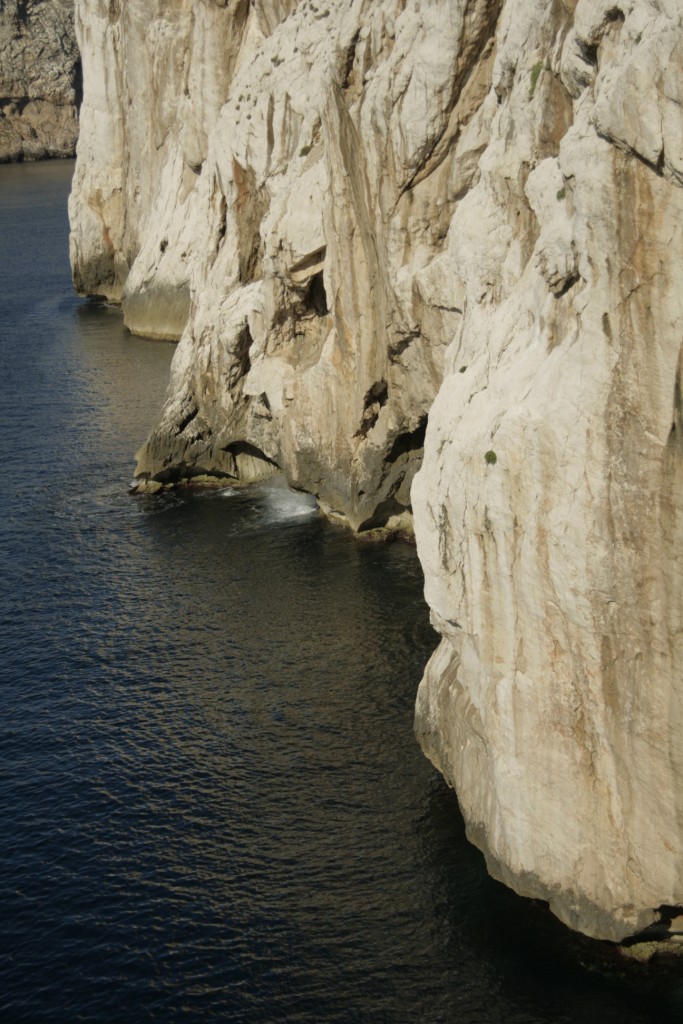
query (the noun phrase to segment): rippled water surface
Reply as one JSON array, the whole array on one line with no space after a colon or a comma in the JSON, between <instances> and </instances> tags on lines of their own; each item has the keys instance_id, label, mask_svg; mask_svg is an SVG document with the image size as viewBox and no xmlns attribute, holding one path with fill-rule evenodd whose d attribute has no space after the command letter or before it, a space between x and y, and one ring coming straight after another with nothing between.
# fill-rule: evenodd
<instances>
[{"instance_id":1,"label":"rippled water surface","mask_svg":"<svg viewBox=\"0 0 683 1024\"><path fill-rule=\"evenodd\" d=\"M668 978L653 991L648 974L638 983L596 966L589 946L578 951L542 908L520 900L487 878L480 855L467 844L455 799L417 749L412 736L413 700L423 664L435 643L422 600L419 566L409 546L363 547L321 520L307 501L273 485L245 491L132 499L127 493L133 453L150 428L163 397L173 347L129 337L116 310L75 299L68 276L66 205L71 163L0 168L1 509L2 588L0 594L0 1022L68 1022L450 1022L494 1024L675 1021L683 1016L680 989Z\"/></svg>"}]
</instances>

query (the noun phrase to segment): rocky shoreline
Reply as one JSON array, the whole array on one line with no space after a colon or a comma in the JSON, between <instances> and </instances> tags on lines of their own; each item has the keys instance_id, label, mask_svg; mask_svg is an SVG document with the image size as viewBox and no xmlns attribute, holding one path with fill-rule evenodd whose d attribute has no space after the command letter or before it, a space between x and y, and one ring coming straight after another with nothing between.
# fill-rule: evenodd
<instances>
[{"instance_id":1,"label":"rocky shoreline","mask_svg":"<svg viewBox=\"0 0 683 1024\"><path fill-rule=\"evenodd\" d=\"M246 483L282 470L293 486L314 494L325 513L361 533L413 520L433 622L443 638L419 689L415 730L426 752L456 790L472 840L484 850L491 872L523 895L545 899L564 923L592 937L619 941L640 933L683 904L683 645L683 461L680 380L683 299L678 270L683 249L683 15L676 0L404 0L171 2L161 12L144 3L76 1L76 22L85 83L78 157L70 206L72 267L77 290L119 301L132 332L178 340L165 409L138 456L137 487L151 489L203 481Z\"/></svg>"}]
</instances>

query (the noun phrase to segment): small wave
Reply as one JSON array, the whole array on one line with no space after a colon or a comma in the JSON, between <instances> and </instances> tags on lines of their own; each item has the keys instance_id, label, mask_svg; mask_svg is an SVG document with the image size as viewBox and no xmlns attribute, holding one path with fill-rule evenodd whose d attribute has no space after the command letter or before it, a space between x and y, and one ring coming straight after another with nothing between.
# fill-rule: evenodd
<instances>
[{"instance_id":1,"label":"small wave","mask_svg":"<svg viewBox=\"0 0 683 1024\"><path fill-rule=\"evenodd\" d=\"M278 480L262 485L261 490L266 503L267 519L271 522L279 522L308 517L317 514L317 504L315 499L312 495L292 490L285 483Z\"/></svg>"}]
</instances>

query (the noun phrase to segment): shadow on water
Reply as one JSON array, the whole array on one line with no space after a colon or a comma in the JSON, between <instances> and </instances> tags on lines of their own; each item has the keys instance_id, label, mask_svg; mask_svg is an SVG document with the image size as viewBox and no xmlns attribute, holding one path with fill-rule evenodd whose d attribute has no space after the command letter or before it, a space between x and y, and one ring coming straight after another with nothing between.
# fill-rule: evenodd
<instances>
[{"instance_id":1,"label":"shadow on water","mask_svg":"<svg viewBox=\"0 0 683 1024\"><path fill-rule=\"evenodd\" d=\"M71 170L68 165L0 169L0 251L8 271L0 305L2 478L0 650L3 703L0 730L0 1019L7 1022L244 1021L530 1024L680 1020L679 983L647 969L618 971L595 945L571 936L540 906L519 899L487 876L481 855L467 843L454 796L417 749L412 733L413 695L436 638L429 626L415 552L408 546L364 547L320 518L309 500L272 483L251 490L130 497L127 492L135 452L162 405L173 347L130 337L116 309L72 297L66 260L64 204Z\"/></svg>"}]
</instances>

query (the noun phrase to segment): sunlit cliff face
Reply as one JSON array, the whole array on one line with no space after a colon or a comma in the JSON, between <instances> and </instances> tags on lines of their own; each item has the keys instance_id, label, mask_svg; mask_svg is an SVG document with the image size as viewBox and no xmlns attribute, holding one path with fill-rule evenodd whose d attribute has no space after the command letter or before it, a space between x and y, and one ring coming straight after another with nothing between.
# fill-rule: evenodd
<instances>
[{"instance_id":1,"label":"sunlit cliff face","mask_svg":"<svg viewBox=\"0 0 683 1024\"><path fill-rule=\"evenodd\" d=\"M253 481L280 469L296 487L316 495L324 511L357 529L406 527L411 507L433 620L443 637L418 697L417 730L427 752L456 788L473 839L484 849L492 872L522 893L545 898L568 925L599 937L621 939L656 920L659 907L683 904L680 717L681 669L681 479L679 359L683 310L679 277L683 196L683 24L677 0L555 0L213 4L179 0L160 9L138 0L122 5L79 0L76 14L86 84L72 205L72 265L78 290L120 300L132 331L180 339L159 424L139 453L137 485L148 490L186 482Z\"/></svg>"},{"instance_id":2,"label":"sunlit cliff face","mask_svg":"<svg viewBox=\"0 0 683 1024\"><path fill-rule=\"evenodd\" d=\"M217 6L184 2L157 13L135 2L107 13L81 3L78 20L87 83L83 133L72 206L72 257L77 288L121 300L130 329L157 337L182 337L161 422L140 455L139 484L146 488L192 480L256 479L280 467L296 486L315 493L326 511L358 529L406 522L413 476L422 458L427 413L442 378L444 353L462 314L459 282L444 272L450 217L475 175L485 139L497 3L419 5L363 3Z\"/></svg>"}]
</instances>

